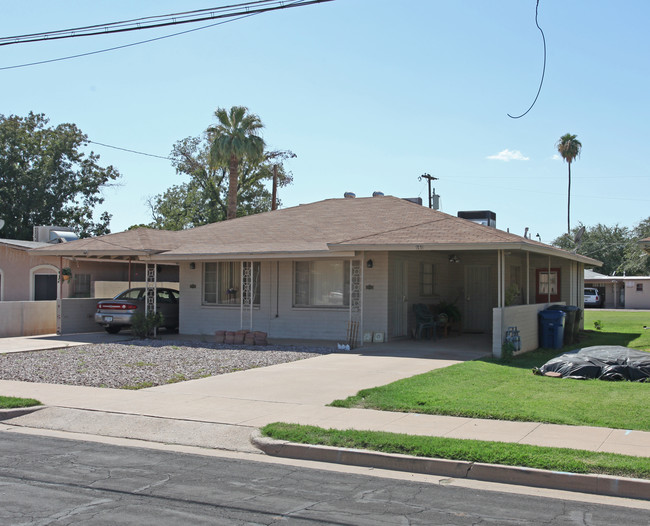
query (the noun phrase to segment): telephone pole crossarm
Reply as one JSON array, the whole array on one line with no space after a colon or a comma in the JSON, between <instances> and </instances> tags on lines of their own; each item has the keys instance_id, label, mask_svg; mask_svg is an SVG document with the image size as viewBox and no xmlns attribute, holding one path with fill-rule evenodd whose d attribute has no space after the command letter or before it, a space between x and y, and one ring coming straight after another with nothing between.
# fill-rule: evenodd
<instances>
[{"instance_id":1,"label":"telephone pole crossarm","mask_svg":"<svg viewBox=\"0 0 650 526\"><path fill-rule=\"evenodd\" d=\"M428 180L428 198L429 208L433 208L432 197L432 192L431 181L434 180L438 180L438 178L430 175L431 174L425 173L418 177L418 179L420 182L423 178ZM435 193L435 188L434 191Z\"/></svg>"}]
</instances>

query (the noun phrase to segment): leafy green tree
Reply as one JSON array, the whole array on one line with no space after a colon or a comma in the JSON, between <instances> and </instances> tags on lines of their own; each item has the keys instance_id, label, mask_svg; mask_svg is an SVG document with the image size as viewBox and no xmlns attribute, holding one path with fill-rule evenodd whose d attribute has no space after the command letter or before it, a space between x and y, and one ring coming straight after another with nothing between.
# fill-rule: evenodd
<instances>
[{"instance_id":1,"label":"leafy green tree","mask_svg":"<svg viewBox=\"0 0 650 526\"><path fill-rule=\"evenodd\" d=\"M570 234L571 230L570 223L570 204L571 182L571 164L580 154L582 146L581 142L577 140L577 135L567 133L560 138L556 145L558 151L562 157L568 164L568 194L567 217L567 234Z\"/></svg>"},{"instance_id":2,"label":"leafy green tree","mask_svg":"<svg viewBox=\"0 0 650 526\"><path fill-rule=\"evenodd\" d=\"M153 221L149 226L162 229L175 230L185 229L227 219L228 188L228 169L210 164L210 152L211 144L209 134L202 137L190 137L177 142L171 153L172 163L179 175L189 176L189 181L172 187L160 194L148 199ZM237 211L239 217L271 210L271 194L264 185L273 178L273 166L278 165L279 186L284 187L292 182L292 175L284 169L283 161L296 155L289 151L264 152L262 163L253 163L246 159L241 162L238 168L239 179L237 201L239 205Z\"/></svg>"},{"instance_id":3,"label":"leafy green tree","mask_svg":"<svg viewBox=\"0 0 650 526\"><path fill-rule=\"evenodd\" d=\"M650 216L640 222L632 231L632 237L631 242L625 247L625 259L623 263L619 268L619 274L646 276L650 274L650 255L640 247L638 241L645 239L650 237Z\"/></svg>"},{"instance_id":4,"label":"leafy green tree","mask_svg":"<svg viewBox=\"0 0 650 526\"><path fill-rule=\"evenodd\" d=\"M6 223L2 232L3 237L14 239L32 239L33 226L44 225L70 226L82 237L107 233L111 216L104 211L95 222L93 215L95 207L104 201L100 191L120 177L118 171L111 166L104 168L98 165L99 156L92 152L87 155L79 151L89 143L87 137L73 124L65 123L52 128L47 125L49 121L44 114L31 113L25 117L0 115L0 214Z\"/></svg>"},{"instance_id":5,"label":"leafy green tree","mask_svg":"<svg viewBox=\"0 0 650 526\"><path fill-rule=\"evenodd\" d=\"M583 225L579 225L573 229L570 235L562 235L553 241L553 245L568 250L577 250L577 253L602 261L603 266L595 270L606 275L650 275L650 258L638 245L639 240L650 236L650 217L632 229L618 225L610 226L599 224L586 228L580 244L577 248L574 240L578 231Z\"/></svg>"},{"instance_id":6,"label":"leafy green tree","mask_svg":"<svg viewBox=\"0 0 650 526\"><path fill-rule=\"evenodd\" d=\"M258 116L248 112L248 108L241 106L234 106L228 111L220 107L214 112L220 124L207 130L211 138L210 165L214 167L228 167L229 175L227 219L234 219L237 215L237 200L240 164L245 161L253 165L262 161L265 147L264 141L259 135L263 126Z\"/></svg>"}]
</instances>

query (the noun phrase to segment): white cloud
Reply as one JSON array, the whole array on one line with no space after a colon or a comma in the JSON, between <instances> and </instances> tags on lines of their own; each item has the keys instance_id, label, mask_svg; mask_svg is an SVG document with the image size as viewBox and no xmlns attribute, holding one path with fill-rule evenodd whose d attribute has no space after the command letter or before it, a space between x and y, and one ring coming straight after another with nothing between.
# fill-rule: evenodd
<instances>
[{"instance_id":1,"label":"white cloud","mask_svg":"<svg viewBox=\"0 0 650 526\"><path fill-rule=\"evenodd\" d=\"M529 157L525 157L520 151L516 150L512 151L508 149L502 151L495 155L488 156L486 159L503 161L507 162L511 160L525 161L529 160Z\"/></svg>"},{"instance_id":2,"label":"white cloud","mask_svg":"<svg viewBox=\"0 0 650 526\"><path fill-rule=\"evenodd\" d=\"M555 154L552 156L552 160L562 160L562 158L559 154Z\"/></svg>"}]
</instances>

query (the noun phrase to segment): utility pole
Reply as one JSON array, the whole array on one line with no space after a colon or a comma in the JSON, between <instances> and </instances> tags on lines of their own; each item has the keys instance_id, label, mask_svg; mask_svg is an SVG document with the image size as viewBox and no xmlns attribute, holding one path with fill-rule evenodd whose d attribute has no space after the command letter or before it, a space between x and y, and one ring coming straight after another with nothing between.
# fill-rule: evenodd
<instances>
[{"instance_id":1,"label":"utility pole","mask_svg":"<svg viewBox=\"0 0 650 526\"><path fill-rule=\"evenodd\" d=\"M431 181L434 180L438 180L438 178L430 175L431 174L425 173L418 177L418 179L420 182L423 178L428 180L428 205L430 209L433 208L432 193ZM435 189L432 190L435 192Z\"/></svg>"},{"instance_id":2,"label":"utility pole","mask_svg":"<svg viewBox=\"0 0 650 526\"><path fill-rule=\"evenodd\" d=\"M273 167L273 171L272 192L272 197L271 210L277 210L277 193L278 165L274 163Z\"/></svg>"}]
</instances>

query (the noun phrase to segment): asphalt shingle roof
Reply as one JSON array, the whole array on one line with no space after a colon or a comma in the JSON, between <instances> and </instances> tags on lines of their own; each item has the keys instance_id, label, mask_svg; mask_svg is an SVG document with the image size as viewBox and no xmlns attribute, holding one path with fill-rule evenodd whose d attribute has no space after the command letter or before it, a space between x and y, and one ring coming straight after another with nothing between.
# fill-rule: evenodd
<instances>
[{"instance_id":1,"label":"asphalt shingle roof","mask_svg":"<svg viewBox=\"0 0 650 526\"><path fill-rule=\"evenodd\" d=\"M433 245L452 245L470 249L502 248L511 245L536 251L552 251L565 257L572 257L571 253L513 234L482 225L391 196L331 199L211 224L184 231L171 232L144 228L93 238L84 239L39 250L65 255L75 250L77 254L87 251L88 255L115 254L160 254L165 260L177 257L221 256L310 253L328 253L332 250L380 249L387 246L407 249L419 244L433 250Z\"/></svg>"}]
</instances>

